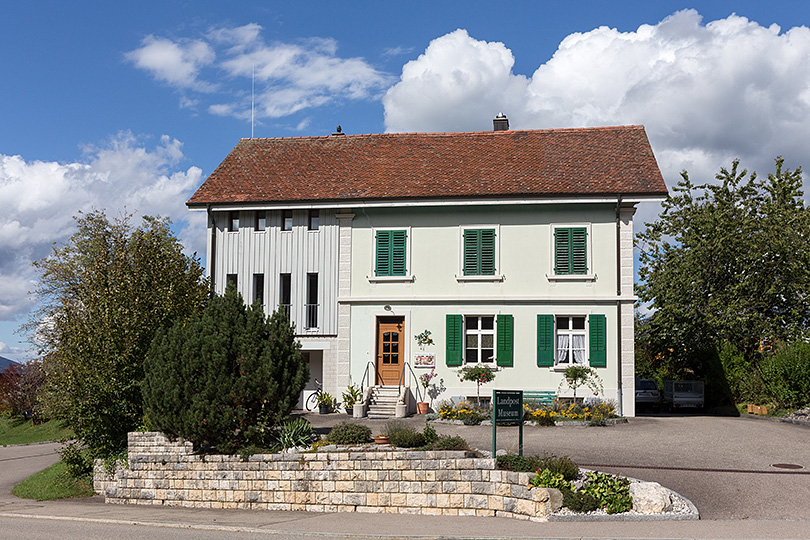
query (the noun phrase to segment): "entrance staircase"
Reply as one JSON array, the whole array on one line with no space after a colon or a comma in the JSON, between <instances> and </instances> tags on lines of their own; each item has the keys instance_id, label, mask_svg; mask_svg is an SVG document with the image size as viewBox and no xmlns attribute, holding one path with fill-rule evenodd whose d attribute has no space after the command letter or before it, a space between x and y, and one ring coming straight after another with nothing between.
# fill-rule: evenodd
<instances>
[{"instance_id":1,"label":"entrance staircase","mask_svg":"<svg viewBox=\"0 0 810 540\"><path fill-rule=\"evenodd\" d=\"M396 407L399 397L399 386L376 386L371 388L371 394L367 416L370 419L383 419L394 418L396 414Z\"/></svg>"}]
</instances>

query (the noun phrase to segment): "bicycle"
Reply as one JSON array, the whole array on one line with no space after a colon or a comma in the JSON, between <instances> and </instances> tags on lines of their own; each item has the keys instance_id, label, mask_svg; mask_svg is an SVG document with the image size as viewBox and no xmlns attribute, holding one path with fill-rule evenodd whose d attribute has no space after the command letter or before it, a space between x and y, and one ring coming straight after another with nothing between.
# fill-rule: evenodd
<instances>
[{"instance_id":1,"label":"bicycle","mask_svg":"<svg viewBox=\"0 0 810 540\"><path fill-rule=\"evenodd\" d=\"M305 407L307 411L311 411L318 406L319 398L323 393L322 384L316 379L313 380L317 386L316 390L307 398L305 403Z\"/></svg>"}]
</instances>

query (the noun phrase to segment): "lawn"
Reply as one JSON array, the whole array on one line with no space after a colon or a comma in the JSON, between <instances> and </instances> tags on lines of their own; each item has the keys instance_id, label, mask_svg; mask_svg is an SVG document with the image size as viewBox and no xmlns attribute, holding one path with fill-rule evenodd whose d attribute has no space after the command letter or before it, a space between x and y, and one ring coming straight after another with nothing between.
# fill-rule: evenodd
<instances>
[{"instance_id":1,"label":"lawn","mask_svg":"<svg viewBox=\"0 0 810 540\"><path fill-rule=\"evenodd\" d=\"M16 418L0 417L0 446L7 445L53 441L65 438L70 438L74 435L69 428L64 427L60 421L53 420L36 425L32 425L31 421L23 420Z\"/></svg>"},{"instance_id":2,"label":"lawn","mask_svg":"<svg viewBox=\"0 0 810 540\"><path fill-rule=\"evenodd\" d=\"M88 478L74 478L68 475L64 463L61 461L27 478L15 486L12 491L15 496L26 499L45 500L51 500L81 497L90 497L95 494L92 487L92 481Z\"/></svg>"}]
</instances>

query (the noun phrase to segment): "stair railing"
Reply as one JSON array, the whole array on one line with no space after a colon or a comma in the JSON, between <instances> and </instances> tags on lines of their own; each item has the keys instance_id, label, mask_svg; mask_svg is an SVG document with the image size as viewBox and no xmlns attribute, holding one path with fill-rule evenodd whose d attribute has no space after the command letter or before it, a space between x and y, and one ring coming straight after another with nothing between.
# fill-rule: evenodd
<instances>
[{"instance_id":1,"label":"stair railing","mask_svg":"<svg viewBox=\"0 0 810 540\"><path fill-rule=\"evenodd\" d=\"M403 387L404 386L405 368L409 369L412 379L415 383L419 381L409 362L406 361L404 364L403 369L401 373L398 385L400 389L400 395ZM421 391L418 384L416 384L416 389L418 401L422 401Z\"/></svg>"},{"instance_id":2,"label":"stair railing","mask_svg":"<svg viewBox=\"0 0 810 540\"><path fill-rule=\"evenodd\" d=\"M367 381L370 374L370 366L372 369L371 371L374 371L374 366L372 362L368 361L363 375L361 379L361 395L363 394L365 387ZM369 381L368 386L373 386Z\"/></svg>"}]
</instances>

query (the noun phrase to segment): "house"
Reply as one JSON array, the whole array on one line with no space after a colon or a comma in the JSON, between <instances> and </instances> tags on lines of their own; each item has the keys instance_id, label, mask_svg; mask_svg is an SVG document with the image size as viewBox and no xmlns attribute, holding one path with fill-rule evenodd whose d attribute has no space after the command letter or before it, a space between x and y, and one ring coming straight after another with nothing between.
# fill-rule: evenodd
<instances>
[{"instance_id":1,"label":"house","mask_svg":"<svg viewBox=\"0 0 810 540\"><path fill-rule=\"evenodd\" d=\"M595 367L603 382L606 397L617 400L624 415L634 415L633 217L637 203L664 199L667 191L643 126L538 130L509 130L507 118L499 116L490 132L345 135L241 140L186 204L190 209L208 211L208 272L217 293L233 281L247 301L262 301L268 313L277 308L287 309L310 363L312 378L323 382L324 389L338 397L349 383L401 387L409 401L425 400L414 378L434 366L444 387L439 400L476 394L476 385L457 378L459 366L482 363L498 369L496 380L484 389L558 390L564 368L577 362ZM420 344L415 336L429 330L432 344Z\"/></svg>"}]
</instances>

